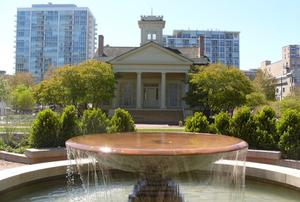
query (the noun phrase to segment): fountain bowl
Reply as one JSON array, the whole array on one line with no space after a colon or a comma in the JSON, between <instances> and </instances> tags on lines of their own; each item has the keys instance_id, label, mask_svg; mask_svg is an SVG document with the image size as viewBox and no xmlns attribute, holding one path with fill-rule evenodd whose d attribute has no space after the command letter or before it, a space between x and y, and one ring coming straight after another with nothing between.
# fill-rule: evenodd
<instances>
[{"instance_id":1,"label":"fountain bowl","mask_svg":"<svg viewBox=\"0 0 300 202\"><path fill-rule=\"evenodd\" d=\"M221 159L225 153L229 154L232 152L242 150L248 148L248 144L244 141L237 138L221 135L197 133L163 132L133 132L129 133L94 134L91 135L79 136L72 138L65 143L68 148L86 152L86 156L92 156L96 158L98 162L104 167L122 170L131 172L150 173L159 174L164 177L169 176L175 173L186 172L201 168ZM72 152L73 155L77 152Z\"/></svg>"}]
</instances>

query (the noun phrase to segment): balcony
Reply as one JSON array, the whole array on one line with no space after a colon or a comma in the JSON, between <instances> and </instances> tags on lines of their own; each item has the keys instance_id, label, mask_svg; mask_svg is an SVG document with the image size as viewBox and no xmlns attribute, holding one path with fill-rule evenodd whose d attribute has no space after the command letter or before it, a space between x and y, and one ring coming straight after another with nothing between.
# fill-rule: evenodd
<instances>
[{"instance_id":1,"label":"balcony","mask_svg":"<svg viewBox=\"0 0 300 202\"><path fill-rule=\"evenodd\" d=\"M284 65L283 63L283 69L289 69L290 68L288 64Z\"/></svg>"}]
</instances>

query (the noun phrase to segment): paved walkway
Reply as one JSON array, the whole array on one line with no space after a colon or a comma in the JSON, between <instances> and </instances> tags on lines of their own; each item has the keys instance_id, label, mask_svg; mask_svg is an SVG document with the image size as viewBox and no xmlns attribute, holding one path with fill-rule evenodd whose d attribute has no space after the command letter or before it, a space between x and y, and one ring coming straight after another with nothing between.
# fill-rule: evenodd
<instances>
[{"instance_id":1,"label":"paved walkway","mask_svg":"<svg viewBox=\"0 0 300 202\"><path fill-rule=\"evenodd\" d=\"M25 164L13 162L2 160L0 158L0 171L3 170L11 168L23 166L28 164Z\"/></svg>"},{"instance_id":2,"label":"paved walkway","mask_svg":"<svg viewBox=\"0 0 300 202\"><path fill-rule=\"evenodd\" d=\"M137 129L184 129L184 127L181 127L177 125L160 124L159 124L135 124Z\"/></svg>"}]
</instances>

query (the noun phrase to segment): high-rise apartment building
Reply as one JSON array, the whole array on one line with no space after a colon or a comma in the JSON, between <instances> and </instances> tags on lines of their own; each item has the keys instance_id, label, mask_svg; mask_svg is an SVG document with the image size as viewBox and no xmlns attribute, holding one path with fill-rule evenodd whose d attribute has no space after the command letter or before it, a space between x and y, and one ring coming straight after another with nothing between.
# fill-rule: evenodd
<instances>
[{"instance_id":1,"label":"high-rise apartment building","mask_svg":"<svg viewBox=\"0 0 300 202\"><path fill-rule=\"evenodd\" d=\"M96 20L88 7L78 7L73 4L33 4L31 8L17 8L16 31L16 40L15 71L16 74L22 72L31 72L37 80L39 82L43 80L45 74L48 70L50 66L54 67L67 65L68 64L72 65L83 62L88 59L92 59L94 55L96 46Z\"/></svg>"},{"instance_id":2,"label":"high-rise apartment building","mask_svg":"<svg viewBox=\"0 0 300 202\"><path fill-rule=\"evenodd\" d=\"M181 47L185 48L192 47L199 47L201 42L200 37L204 37L203 43L205 54L209 58L211 63L214 64L221 62L229 66L234 66L240 69L240 64L239 33L241 32L231 31L224 31L202 30L204 31L196 30L174 30L172 35L164 35L163 39L164 43L164 46L169 47Z\"/></svg>"},{"instance_id":3,"label":"high-rise apartment building","mask_svg":"<svg viewBox=\"0 0 300 202\"><path fill-rule=\"evenodd\" d=\"M295 87L300 87L300 45L288 45L283 47L282 48L282 59L274 63L270 63L272 62L268 60L262 62L261 65L261 69L263 70L265 69L271 74L275 77L277 83L276 84L276 99L279 100L284 99L284 97L291 93L293 93Z\"/></svg>"}]
</instances>

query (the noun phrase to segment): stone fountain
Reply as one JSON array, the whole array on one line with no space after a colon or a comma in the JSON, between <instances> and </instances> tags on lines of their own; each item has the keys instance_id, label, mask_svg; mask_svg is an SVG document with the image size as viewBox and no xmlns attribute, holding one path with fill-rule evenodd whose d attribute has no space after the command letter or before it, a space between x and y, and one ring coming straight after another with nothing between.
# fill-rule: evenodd
<instances>
[{"instance_id":1,"label":"stone fountain","mask_svg":"<svg viewBox=\"0 0 300 202\"><path fill-rule=\"evenodd\" d=\"M184 198L180 192L179 188L173 180L179 173L197 170L210 165L219 160L224 158L237 159L238 153L242 150L244 154L248 147L247 143L239 139L232 137L220 135L193 133L176 133L154 132L137 132L133 133L98 134L74 137L65 143L70 153L78 163L93 156L92 164L93 170L100 169L103 175L107 170L116 169L129 172L140 173L141 179L134 187L133 193L129 195L128 201L171 201L175 202L180 201L184 201ZM79 172L82 168L78 167Z\"/></svg>"}]
</instances>

